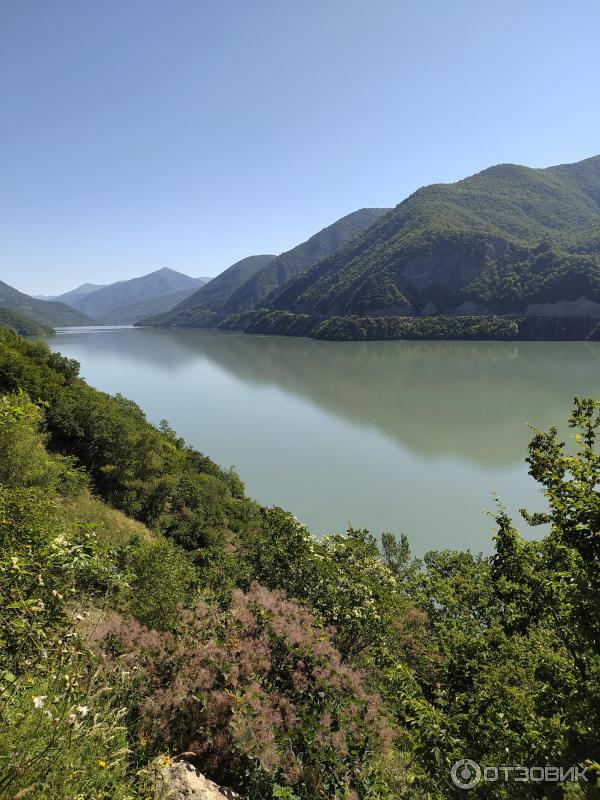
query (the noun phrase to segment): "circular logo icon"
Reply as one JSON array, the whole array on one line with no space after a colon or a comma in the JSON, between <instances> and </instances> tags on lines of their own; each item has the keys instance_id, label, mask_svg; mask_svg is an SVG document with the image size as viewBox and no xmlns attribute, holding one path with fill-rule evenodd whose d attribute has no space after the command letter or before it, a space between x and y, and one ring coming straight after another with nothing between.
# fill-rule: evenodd
<instances>
[{"instance_id":1,"label":"circular logo icon","mask_svg":"<svg viewBox=\"0 0 600 800\"><path fill-rule=\"evenodd\" d=\"M452 782L456 787L467 790L471 789L478 785L482 777L481 769L477 763L469 759L461 759L453 764L451 771Z\"/></svg>"}]
</instances>

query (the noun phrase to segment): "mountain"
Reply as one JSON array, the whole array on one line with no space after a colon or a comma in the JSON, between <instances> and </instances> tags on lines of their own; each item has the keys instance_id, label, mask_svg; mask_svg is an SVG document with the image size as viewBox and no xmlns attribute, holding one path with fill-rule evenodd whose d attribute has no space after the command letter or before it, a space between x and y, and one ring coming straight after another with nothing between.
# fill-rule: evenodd
<instances>
[{"instance_id":1,"label":"mountain","mask_svg":"<svg viewBox=\"0 0 600 800\"><path fill-rule=\"evenodd\" d=\"M23 336L36 335L45 335L54 333L54 329L50 326L36 321L4 308L0 308L0 326L10 329Z\"/></svg>"},{"instance_id":2,"label":"mountain","mask_svg":"<svg viewBox=\"0 0 600 800\"><path fill-rule=\"evenodd\" d=\"M240 260L211 280L177 306L176 310L148 320L142 320L142 324L164 324L180 326L197 326L208 325L215 321L218 313L222 311L227 301L235 291L257 272L261 270L274 259L275 255L255 255Z\"/></svg>"},{"instance_id":3,"label":"mountain","mask_svg":"<svg viewBox=\"0 0 600 800\"><path fill-rule=\"evenodd\" d=\"M119 306L103 315L102 319L102 323L124 325L133 324L143 318L153 315L159 315L169 311L196 291L195 289L184 289L169 294L156 297L152 297L123 306Z\"/></svg>"},{"instance_id":4,"label":"mountain","mask_svg":"<svg viewBox=\"0 0 600 800\"><path fill-rule=\"evenodd\" d=\"M85 283L75 289L52 298L51 298L71 305L75 300L80 300L94 292L105 287L107 285L100 285L89 283Z\"/></svg>"},{"instance_id":5,"label":"mountain","mask_svg":"<svg viewBox=\"0 0 600 800\"><path fill-rule=\"evenodd\" d=\"M257 306L269 293L305 271L336 251L363 231L388 212L390 209L364 208L345 216L287 252L280 255L261 270L256 273L233 293L224 306L224 313L234 313Z\"/></svg>"},{"instance_id":6,"label":"mountain","mask_svg":"<svg viewBox=\"0 0 600 800\"><path fill-rule=\"evenodd\" d=\"M35 321L52 327L69 326L82 326L95 324L92 319L79 311L63 303L55 301L45 301L36 299L19 291L0 280L0 309L13 312Z\"/></svg>"},{"instance_id":7,"label":"mountain","mask_svg":"<svg viewBox=\"0 0 600 800\"><path fill-rule=\"evenodd\" d=\"M70 300L70 305L98 320L105 321L108 315L113 316L116 310L153 298L161 297L185 290L193 291L201 287L200 279L193 278L168 268L164 268L146 275L129 280L117 282L96 290L79 298Z\"/></svg>"},{"instance_id":8,"label":"mountain","mask_svg":"<svg viewBox=\"0 0 600 800\"><path fill-rule=\"evenodd\" d=\"M259 306L268 293L300 274L337 250L389 211L389 209L365 208L345 216L292 249L277 256L254 256L235 264L169 314L157 319L144 320L143 324L153 324L177 326L205 326L214 324L225 316Z\"/></svg>"},{"instance_id":9,"label":"mountain","mask_svg":"<svg viewBox=\"0 0 600 800\"><path fill-rule=\"evenodd\" d=\"M538 169L509 164L496 166L453 184L436 184L418 190L345 246L263 299L262 306L280 314L276 319L276 332L295 331L310 335L318 321L323 335L323 320L335 319L339 334L342 319L370 318L368 338L386 338L377 331L395 328L390 321L373 323L373 319L446 315L519 315L553 317L600 317L600 156L574 164ZM263 311L257 328L257 314L230 319L224 325L251 329L257 332L275 331ZM352 336L364 337L352 322Z\"/></svg>"},{"instance_id":10,"label":"mountain","mask_svg":"<svg viewBox=\"0 0 600 800\"><path fill-rule=\"evenodd\" d=\"M70 304L70 301L84 297L96 290L104 287L106 285L100 285L88 283L85 283L75 289L60 295L44 296L46 295L34 295L35 299L50 301L56 300Z\"/></svg>"}]
</instances>

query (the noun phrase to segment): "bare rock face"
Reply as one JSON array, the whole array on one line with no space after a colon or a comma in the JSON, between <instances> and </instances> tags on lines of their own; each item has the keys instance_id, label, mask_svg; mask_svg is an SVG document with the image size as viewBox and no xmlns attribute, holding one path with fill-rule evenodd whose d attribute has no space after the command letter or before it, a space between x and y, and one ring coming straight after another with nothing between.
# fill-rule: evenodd
<instances>
[{"instance_id":1,"label":"bare rock face","mask_svg":"<svg viewBox=\"0 0 600 800\"><path fill-rule=\"evenodd\" d=\"M170 764L161 768L156 779L156 800L226 800L241 800L240 796L231 789L221 787L209 780L191 763L183 758L174 758Z\"/></svg>"}]
</instances>

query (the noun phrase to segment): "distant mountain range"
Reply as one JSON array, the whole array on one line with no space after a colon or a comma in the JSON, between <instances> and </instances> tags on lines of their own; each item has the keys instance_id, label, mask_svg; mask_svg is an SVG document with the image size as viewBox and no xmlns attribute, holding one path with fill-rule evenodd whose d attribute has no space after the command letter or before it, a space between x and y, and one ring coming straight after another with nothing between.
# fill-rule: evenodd
<instances>
[{"instance_id":1,"label":"distant mountain range","mask_svg":"<svg viewBox=\"0 0 600 800\"><path fill-rule=\"evenodd\" d=\"M0 310L15 313L27 319L53 327L90 325L95 324L91 318L77 310L63 303L56 301L45 301L34 298L21 292L0 280Z\"/></svg>"},{"instance_id":2,"label":"distant mountain range","mask_svg":"<svg viewBox=\"0 0 600 800\"><path fill-rule=\"evenodd\" d=\"M163 295L153 296L125 305L116 306L102 315L102 324L132 324L145 317L169 311L196 291L197 286L191 289L183 289Z\"/></svg>"},{"instance_id":3,"label":"distant mountain range","mask_svg":"<svg viewBox=\"0 0 600 800\"><path fill-rule=\"evenodd\" d=\"M510 164L494 166L454 184L436 184L419 189L393 209L365 208L347 215L280 256L257 255L242 259L208 282L165 268L141 277L104 286L85 284L50 301L33 299L0 282L0 307L48 325L129 324L187 327L218 327L257 333L276 333L336 339L420 338L600 338L600 160L600 155L577 163L537 169Z\"/></svg>"},{"instance_id":4,"label":"distant mountain range","mask_svg":"<svg viewBox=\"0 0 600 800\"><path fill-rule=\"evenodd\" d=\"M83 287L62 296L68 304L101 323L127 324L136 320L136 308L141 307L141 315L167 310L203 285L203 279L193 278L169 268L162 268L151 273L131 280L121 281L90 291ZM146 308L145 304L150 300L154 301ZM174 293L179 296L173 298Z\"/></svg>"},{"instance_id":5,"label":"distant mountain range","mask_svg":"<svg viewBox=\"0 0 600 800\"><path fill-rule=\"evenodd\" d=\"M302 334L328 338L431 338L474 336L510 338L534 327L530 319L588 319L590 331L600 321L600 156L574 164L538 169L508 164L495 166L454 184L424 186L389 212L375 210L376 218L309 264L310 258L289 271L277 269L289 254L277 258L250 277L223 302L204 304L194 319L192 304L202 291L151 324L209 324L255 332ZM544 324L555 338L562 338L561 326Z\"/></svg>"},{"instance_id":6,"label":"distant mountain range","mask_svg":"<svg viewBox=\"0 0 600 800\"><path fill-rule=\"evenodd\" d=\"M154 315L168 311L204 285L208 278L193 278L168 268L164 268L139 278L103 285L86 283L68 292L54 297L29 296L0 281L0 324L13 328L21 333L52 333L52 326L84 326L108 324L130 324L150 314Z\"/></svg>"},{"instance_id":7,"label":"distant mountain range","mask_svg":"<svg viewBox=\"0 0 600 800\"><path fill-rule=\"evenodd\" d=\"M278 256L267 255L251 256L234 264L169 313L153 319L143 320L139 324L153 324L173 326L212 326L228 315L254 308L271 292L308 269L343 246L385 214L390 209L366 208L347 215L290 250Z\"/></svg>"},{"instance_id":8,"label":"distant mountain range","mask_svg":"<svg viewBox=\"0 0 600 800\"><path fill-rule=\"evenodd\" d=\"M140 324L163 324L195 327L213 324L234 292L256 273L261 270L274 259L275 255L254 255L238 261L176 306L177 310L176 314L172 316L170 312L153 316L151 323L142 320Z\"/></svg>"}]
</instances>

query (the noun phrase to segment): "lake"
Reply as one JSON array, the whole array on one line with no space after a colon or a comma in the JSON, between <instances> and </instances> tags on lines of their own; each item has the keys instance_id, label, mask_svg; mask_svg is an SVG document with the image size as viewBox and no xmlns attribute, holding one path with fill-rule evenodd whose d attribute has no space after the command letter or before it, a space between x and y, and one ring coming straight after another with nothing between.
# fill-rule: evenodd
<instances>
[{"instance_id":1,"label":"lake","mask_svg":"<svg viewBox=\"0 0 600 800\"><path fill-rule=\"evenodd\" d=\"M443 548L491 551L495 494L513 515L523 506L532 511L544 509L544 499L527 471L528 422L544 430L554 424L568 437L567 420L574 395L600 395L600 344L581 342L321 342L308 339L258 336L202 330L178 330L139 328L66 328L47 340L51 348L80 361L82 374L91 385L110 393L120 393L136 401L155 424L165 417L183 438L224 466L236 466L250 496L265 504L288 508L318 536L352 526L407 534L416 553ZM518 522L525 536L539 533Z\"/></svg>"}]
</instances>

